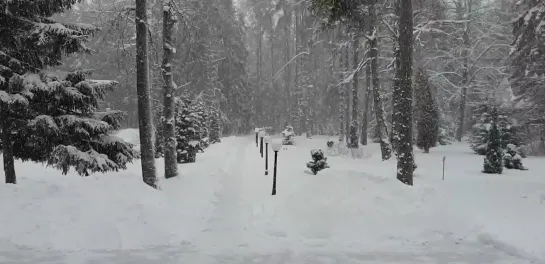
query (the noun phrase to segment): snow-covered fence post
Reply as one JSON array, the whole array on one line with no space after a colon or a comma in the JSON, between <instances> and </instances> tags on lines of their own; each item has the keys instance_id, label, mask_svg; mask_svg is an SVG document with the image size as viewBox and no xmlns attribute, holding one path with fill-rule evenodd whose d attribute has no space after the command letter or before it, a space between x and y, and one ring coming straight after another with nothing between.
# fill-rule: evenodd
<instances>
[{"instance_id":1,"label":"snow-covered fence post","mask_svg":"<svg viewBox=\"0 0 545 264\"><path fill-rule=\"evenodd\" d=\"M268 175L268 146L271 141L271 140L270 136L266 136L265 138L264 136L265 146L265 175Z\"/></svg>"},{"instance_id":2,"label":"snow-covered fence post","mask_svg":"<svg viewBox=\"0 0 545 264\"><path fill-rule=\"evenodd\" d=\"M254 133L255 131L255 137L256 147L258 147L258 134L260 130L259 128L255 128Z\"/></svg>"},{"instance_id":3,"label":"snow-covered fence post","mask_svg":"<svg viewBox=\"0 0 545 264\"><path fill-rule=\"evenodd\" d=\"M277 165L278 153L282 146L282 142L278 140L275 140L271 145L272 148L275 153L274 158L273 180L272 195L276 195L276 188L277 170Z\"/></svg>"},{"instance_id":4,"label":"snow-covered fence post","mask_svg":"<svg viewBox=\"0 0 545 264\"><path fill-rule=\"evenodd\" d=\"M442 160L443 164L443 168L442 175L442 180L445 180L445 162L446 158L444 155Z\"/></svg>"},{"instance_id":5,"label":"snow-covered fence post","mask_svg":"<svg viewBox=\"0 0 545 264\"><path fill-rule=\"evenodd\" d=\"M261 130L259 133L260 141L260 150L261 158L263 158L263 142L265 134L265 131Z\"/></svg>"}]
</instances>

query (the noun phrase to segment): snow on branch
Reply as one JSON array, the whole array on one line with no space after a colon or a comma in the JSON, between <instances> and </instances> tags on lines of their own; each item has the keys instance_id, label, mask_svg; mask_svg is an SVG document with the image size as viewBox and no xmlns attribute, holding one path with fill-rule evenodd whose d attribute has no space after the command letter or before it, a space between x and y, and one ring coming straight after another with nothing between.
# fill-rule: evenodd
<instances>
[{"instance_id":1,"label":"snow on branch","mask_svg":"<svg viewBox=\"0 0 545 264\"><path fill-rule=\"evenodd\" d=\"M109 159L107 155L98 153L94 150L82 151L75 147L70 145L59 145L54 150L51 156L47 161L47 165L55 168L61 170L63 174L67 174L72 166L74 167L77 173L82 176L87 176L92 173L99 172L118 171L120 168L115 162Z\"/></svg>"},{"instance_id":2,"label":"snow on branch","mask_svg":"<svg viewBox=\"0 0 545 264\"><path fill-rule=\"evenodd\" d=\"M35 118L29 121L28 125L33 131L40 132L50 135L53 134L57 134L60 132L59 128L55 122L54 118L50 116L46 115L40 115Z\"/></svg>"},{"instance_id":3,"label":"snow on branch","mask_svg":"<svg viewBox=\"0 0 545 264\"><path fill-rule=\"evenodd\" d=\"M91 118L80 117L73 115L63 115L56 117L56 121L62 126L65 127L81 127L86 130L94 132L93 134L100 133L106 133L111 130L111 126L107 123L103 121Z\"/></svg>"}]
</instances>

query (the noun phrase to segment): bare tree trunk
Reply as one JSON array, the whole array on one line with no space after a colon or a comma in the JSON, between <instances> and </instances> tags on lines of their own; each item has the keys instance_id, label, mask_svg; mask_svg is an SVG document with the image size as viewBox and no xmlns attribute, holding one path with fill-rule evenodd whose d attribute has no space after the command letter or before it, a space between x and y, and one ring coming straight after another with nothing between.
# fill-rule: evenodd
<instances>
[{"instance_id":1,"label":"bare tree trunk","mask_svg":"<svg viewBox=\"0 0 545 264\"><path fill-rule=\"evenodd\" d=\"M397 103L399 102L399 96L401 95L400 88L400 75L401 73L399 69L400 67L400 53L399 46L396 42L394 45L394 74L392 96L392 125L391 130L392 128L390 139L392 146L394 152L397 157L398 151L398 144L400 136L400 119L399 115L402 114L394 109L398 109Z\"/></svg>"},{"instance_id":2,"label":"bare tree trunk","mask_svg":"<svg viewBox=\"0 0 545 264\"><path fill-rule=\"evenodd\" d=\"M174 104L175 100L174 94L175 86L173 79L172 64L174 51L173 42L173 28L176 22L176 17L173 15L172 4L171 0L164 0L163 13L163 57L162 70L164 82L164 97L163 120L163 134L165 147L165 156L164 160L165 164L165 178L171 178L178 175L177 162L177 154L176 147L177 141L175 135L175 118L174 116L175 108Z\"/></svg>"},{"instance_id":3,"label":"bare tree trunk","mask_svg":"<svg viewBox=\"0 0 545 264\"><path fill-rule=\"evenodd\" d=\"M378 32L376 8L376 4L377 0L373 0L369 7L369 16L370 30L369 34L370 50L369 52L371 60L371 72L373 88L374 108L377 130L380 141L382 160L388 160L391 156L391 148L387 139L388 135L384 117L384 112L380 92L380 83L378 69Z\"/></svg>"},{"instance_id":4,"label":"bare tree trunk","mask_svg":"<svg viewBox=\"0 0 545 264\"><path fill-rule=\"evenodd\" d=\"M462 75L462 80L463 86L461 90L461 94L459 112L458 128L456 136L456 140L461 141L464 131L465 117L467 97L467 87L469 84L469 71L468 66L469 57L468 59L469 53L469 38L467 30L465 30L463 36L464 48L463 52L464 63L464 67Z\"/></svg>"},{"instance_id":5,"label":"bare tree trunk","mask_svg":"<svg viewBox=\"0 0 545 264\"><path fill-rule=\"evenodd\" d=\"M467 97L467 88L469 84L469 51L471 43L469 37L469 22L464 22L464 30L462 38L464 50L462 51L462 55L464 62L464 66L462 76L462 85L460 103L459 110L459 114L458 127L456 135L456 140L461 141L464 132L465 118L466 107ZM458 18L461 20L468 19L472 11L472 1L464 1L465 5L460 4L460 7L466 8L463 10L459 10Z\"/></svg>"},{"instance_id":6,"label":"bare tree trunk","mask_svg":"<svg viewBox=\"0 0 545 264\"><path fill-rule=\"evenodd\" d=\"M398 120L398 146L397 179L408 185L413 185L413 179L414 163L412 137L412 99L413 95L412 86L412 56L413 34L413 14L411 1L400 1L399 30L399 41L400 61L399 74L400 80L399 95L395 96L400 100L395 103L396 108L392 110L397 113Z\"/></svg>"},{"instance_id":7,"label":"bare tree trunk","mask_svg":"<svg viewBox=\"0 0 545 264\"><path fill-rule=\"evenodd\" d=\"M346 83L342 86L344 86L345 98L345 110L344 108L345 114L345 139L348 147L351 144L349 135L350 133L350 111L350 83ZM349 46L348 44L344 51L344 70L347 74L350 70L350 61L349 50ZM349 35L348 29L346 29L346 35ZM346 40L349 41L349 39Z\"/></svg>"},{"instance_id":8,"label":"bare tree trunk","mask_svg":"<svg viewBox=\"0 0 545 264\"><path fill-rule=\"evenodd\" d=\"M371 85L371 67L370 63L367 63L366 68L366 76L365 97L363 113L361 132L360 142L363 146L368 144L368 133L369 115L371 99L372 88Z\"/></svg>"},{"instance_id":9,"label":"bare tree trunk","mask_svg":"<svg viewBox=\"0 0 545 264\"><path fill-rule=\"evenodd\" d=\"M344 105L346 101L346 95L344 87L344 84L340 83L338 87L340 95L339 114L339 123L340 129L339 140L340 142L344 141L345 137L345 128L344 124L345 118L344 111L345 113L345 107ZM344 59L343 53L342 46L341 46L338 52L339 56L339 80L342 81L343 77L342 71L343 67L343 57ZM339 33L338 36L340 37L341 35L341 30L343 29L339 29ZM340 40L342 38L337 38Z\"/></svg>"},{"instance_id":10,"label":"bare tree trunk","mask_svg":"<svg viewBox=\"0 0 545 264\"><path fill-rule=\"evenodd\" d=\"M352 98L352 120L350 128L350 148L359 148L358 125L358 105L359 101L358 92L359 87L358 86L358 79L359 75L357 69L359 65L358 49L359 45L359 39L358 35L356 35L353 42L353 69L356 70L353 77Z\"/></svg>"},{"instance_id":11,"label":"bare tree trunk","mask_svg":"<svg viewBox=\"0 0 545 264\"><path fill-rule=\"evenodd\" d=\"M3 164L5 176L5 183L12 184L16 184L16 174L14 164L14 159L13 144L11 138L11 132L9 128L10 125L8 116L0 116L2 122L0 128L2 128L1 132L2 134L2 141L1 139L2 144Z\"/></svg>"},{"instance_id":12,"label":"bare tree trunk","mask_svg":"<svg viewBox=\"0 0 545 264\"><path fill-rule=\"evenodd\" d=\"M136 0L136 46L137 54L136 54L137 88L139 125L141 152L141 161L143 182L156 189L156 172L154 154L153 129L151 106L151 98L149 86L148 50L147 9L146 0Z\"/></svg>"}]
</instances>

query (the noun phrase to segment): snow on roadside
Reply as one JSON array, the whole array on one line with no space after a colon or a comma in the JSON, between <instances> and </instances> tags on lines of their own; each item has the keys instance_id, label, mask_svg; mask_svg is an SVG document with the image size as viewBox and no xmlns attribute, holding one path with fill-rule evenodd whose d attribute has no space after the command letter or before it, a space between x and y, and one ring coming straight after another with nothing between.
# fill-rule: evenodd
<instances>
[{"instance_id":1,"label":"snow on roadside","mask_svg":"<svg viewBox=\"0 0 545 264\"><path fill-rule=\"evenodd\" d=\"M19 177L17 185L0 184L0 211L2 215L0 222L2 229L0 233L0 241L42 249L62 250L95 249L123 249L142 248L150 245L180 242L184 236L184 230L176 219L180 218L171 210L169 202L162 193L143 184L137 173L125 172L113 174L99 175L83 178L75 174L63 176L57 171L39 164L25 163L18 163L17 170ZM0 172L0 178L4 174Z\"/></svg>"},{"instance_id":2,"label":"snow on roadside","mask_svg":"<svg viewBox=\"0 0 545 264\"><path fill-rule=\"evenodd\" d=\"M437 226L444 222L446 230L451 229L457 236L491 245L505 252L541 263L545 263L545 228L542 223L545 218L545 178L543 174L545 167L545 158L532 157L522 160L529 171L505 170L502 175L489 175L481 173L483 161L483 157L472 153L467 144L453 143L452 145L442 146L432 149L429 155L415 148L416 160L418 167L415 173L415 190L407 191L395 186L377 189L386 193L378 194L384 196L391 191L400 194L410 192L429 192L428 199L432 204L421 204L423 210L428 210L429 221L423 223ZM328 158L332 165L331 169L324 171L323 176L333 177L338 168L360 168L360 177L379 176L389 178L384 182L395 181L395 158L385 162L380 162L380 151L377 144L372 143L362 149L366 157L362 159L354 159L332 156ZM297 147L306 149L319 148L326 149L327 137L318 136L311 140L300 137L296 138ZM315 197L309 200L323 199L327 193L340 188L348 193L353 186L334 187L340 183L333 181L328 184L330 189L316 192ZM445 181L442 180L442 157L446 157ZM339 172L336 177L352 177L357 174L347 172ZM349 181L355 185L370 186L361 179ZM309 181L304 187L312 186L313 182ZM361 201L363 207L367 201ZM399 230L401 234L407 231Z\"/></svg>"},{"instance_id":3,"label":"snow on roadside","mask_svg":"<svg viewBox=\"0 0 545 264\"><path fill-rule=\"evenodd\" d=\"M18 185L0 184L0 245L16 245L43 250L92 250L141 249L153 246L176 246L185 243L199 233L202 220L208 217L212 209L211 201L218 186L217 181L211 173L217 171L215 163L226 148L230 148L234 138L225 138L224 143L212 145L206 152L198 155L196 163L179 165L180 177L167 180L161 177L164 172L162 160L157 160L157 170L161 191L152 189L141 181L140 160L128 165L128 170L81 177L74 173L62 175L60 171L45 167L41 164L16 162ZM128 141L135 136L134 131L120 131L117 135ZM0 170L0 178L4 178L3 170Z\"/></svg>"},{"instance_id":4,"label":"snow on roadside","mask_svg":"<svg viewBox=\"0 0 545 264\"><path fill-rule=\"evenodd\" d=\"M318 248L342 252L368 250L383 250L387 249L406 251L428 244L450 242L454 245L456 241L469 235L472 231L473 225L465 225L463 219L449 213L442 192L430 185L421 185L411 188L402 184L376 168L381 168L380 164L368 165L365 161L340 158L328 158L331 168L320 172L316 175L305 174L305 163L310 160L309 148L302 144L294 147L289 146L279 152L277 196L271 196L271 176L263 176L263 162L256 150L256 155L245 162L253 165L243 182L250 187L243 193L252 211L249 229L260 232L260 238L267 237L260 246L253 240L252 248L259 247L263 250L273 247L272 242L277 241L279 249L288 246L291 250L301 249Z\"/></svg>"}]
</instances>

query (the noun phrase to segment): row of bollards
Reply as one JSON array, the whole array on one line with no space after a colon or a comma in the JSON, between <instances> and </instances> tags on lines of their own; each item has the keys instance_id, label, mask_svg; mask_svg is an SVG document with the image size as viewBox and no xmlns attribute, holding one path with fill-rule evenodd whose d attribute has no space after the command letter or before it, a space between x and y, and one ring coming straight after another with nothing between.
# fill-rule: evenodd
<instances>
[{"instance_id":1,"label":"row of bollards","mask_svg":"<svg viewBox=\"0 0 545 264\"><path fill-rule=\"evenodd\" d=\"M277 165L278 153L282 146L282 142L279 140L271 140L270 136L266 136L266 132L256 127L255 131L256 135L255 137L256 145L260 150L260 154L262 158L265 156L265 175L268 175L268 147L271 143L271 147L275 154L274 157L273 178L272 195L276 195Z\"/></svg>"}]
</instances>

